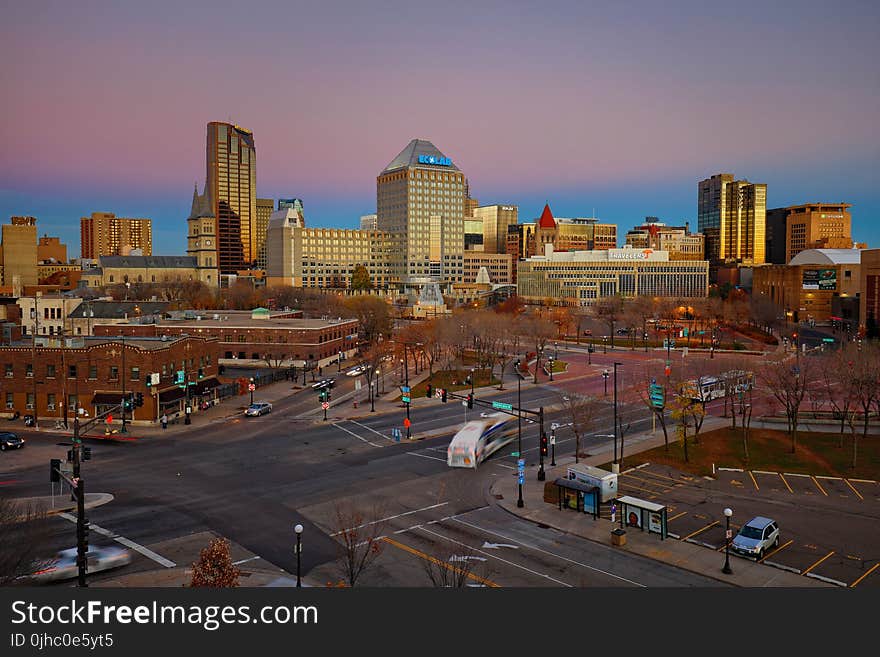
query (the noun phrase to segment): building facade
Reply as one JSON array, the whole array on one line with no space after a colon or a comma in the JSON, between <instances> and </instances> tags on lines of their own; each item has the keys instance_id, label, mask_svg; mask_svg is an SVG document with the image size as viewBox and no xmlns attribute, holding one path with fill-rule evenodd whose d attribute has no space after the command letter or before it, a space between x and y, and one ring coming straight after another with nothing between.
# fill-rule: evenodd
<instances>
[{"instance_id":1,"label":"building facade","mask_svg":"<svg viewBox=\"0 0 880 657\"><path fill-rule=\"evenodd\" d=\"M628 248L587 251L556 251L552 244L546 244L544 256L535 256L519 262L517 277L518 296L528 303L543 303L548 299L557 304L573 306L590 306L599 298L610 296L706 297L708 290L708 263L704 261L670 261L666 252Z\"/></svg>"},{"instance_id":2,"label":"building facade","mask_svg":"<svg viewBox=\"0 0 880 657\"><path fill-rule=\"evenodd\" d=\"M464 283L472 284L476 282L481 269L485 268L491 284L513 284L513 260L509 254L504 253L500 254L483 252L465 251L463 261Z\"/></svg>"},{"instance_id":3,"label":"building facade","mask_svg":"<svg viewBox=\"0 0 880 657\"><path fill-rule=\"evenodd\" d=\"M93 212L90 216L81 218L81 258L95 259L100 256L129 255L133 249L139 249L142 255L152 255L152 221L147 218L132 218L118 217L112 212Z\"/></svg>"},{"instance_id":4,"label":"building facade","mask_svg":"<svg viewBox=\"0 0 880 657\"><path fill-rule=\"evenodd\" d=\"M405 279L412 282L435 280L443 282L461 282L463 277L462 266L464 247L464 205L467 194L467 180L458 167L429 141L414 139L389 164L377 177L377 227L385 233L401 233L404 238Z\"/></svg>"},{"instance_id":5,"label":"building facade","mask_svg":"<svg viewBox=\"0 0 880 657\"><path fill-rule=\"evenodd\" d=\"M207 126L206 153L206 190L211 211L215 219L216 261L221 274L234 274L238 271L252 267L258 257L258 241L256 199L256 154L253 133L243 127L223 122L210 122Z\"/></svg>"},{"instance_id":6,"label":"building facade","mask_svg":"<svg viewBox=\"0 0 880 657\"><path fill-rule=\"evenodd\" d=\"M125 324L131 322L143 322L154 323L162 318L168 307L169 302L139 301L115 301L108 299L85 299L68 314L66 325L64 329L66 336L92 336L94 325Z\"/></svg>"},{"instance_id":7,"label":"building facade","mask_svg":"<svg viewBox=\"0 0 880 657\"><path fill-rule=\"evenodd\" d=\"M704 237L700 234L691 234L687 223L682 227L676 227L668 226L654 218L647 218L645 223L629 231L626 235L626 243L634 248L643 249L647 248L669 252L669 260L704 260Z\"/></svg>"},{"instance_id":8,"label":"building facade","mask_svg":"<svg viewBox=\"0 0 880 657\"><path fill-rule=\"evenodd\" d=\"M29 336L35 335L43 336L70 335L67 318L82 302L82 298L48 294L47 295L23 296L18 298L17 304L21 310L21 323L22 335Z\"/></svg>"},{"instance_id":9,"label":"building facade","mask_svg":"<svg viewBox=\"0 0 880 657\"><path fill-rule=\"evenodd\" d=\"M787 264L800 252L809 249L850 249L854 247L851 230L850 204L840 203L836 204L812 203L767 210L767 261L776 264Z\"/></svg>"},{"instance_id":10,"label":"building facade","mask_svg":"<svg viewBox=\"0 0 880 657\"><path fill-rule=\"evenodd\" d=\"M698 183L698 231L705 236L705 254L713 269L722 264L758 265L765 263L766 233L766 184L751 183L746 180L734 180L733 174L714 175Z\"/></svg>"},{"instance_id":11,"label":"building facade","mask_svg":"<svg viewBox=\"0 0 880 657\"><path fill-rule=\"evenodd\" d=\"M797 322L813 320L819 322L830 320L840 299L857 298L861 292L861 251L857 249L809 249L801 252L786 265L767 264L752 269L752 293L769 299L792 321Z\"/></svg>"},{"instance_id":12,"label":"building facade","mask_svg":"<svg viewBox=\"0 0 880 657\"><path fill-rule=\"evenodd\" d=\"M266 265L266 242L268 223L271 216L274 211L274 200L257 198L256 201L256 215L255 228L256 238L255 240L257 257L256 255L255 267L259 269L264 269Z\"/></svg>"},{"instance_id":13,"label":"building facade","mask_svg":"<svg viewBox=\"0 0 880 657\"><path fill-rule=\"evenodd\" d=\"M124 393L143 394L144 405L128 412L128 419L140 423L155 423L162 413L184 413L186 401L197 412L197 402L212 398L217 384L217 341L206 337L183 336L170 338L130 338L108 337L38 338L36 347L30 341L0 346L0 396L6 416L36 414L38 421L71 421L78 414L81 421L118 408ZM185 380L196 384L185 389L176 384L177 372L183 372ZM153 386L150 374L158 374L159 383ZM114 414L114 424L118 425L121 418Z\"/></svg>"},{"instance_id":14,"label":"building facade","mask_svg":"<svg viewBox=\"0 0 880 657\"><path fill-rule=\"evenodd\" d=\"M3 285L13 288L15 294L20 294L24 286L34 286L38 284L38 248L36 218L31 216L12 216L9 224L3 224L1 229L2 239L0 243L0 255L2 255L2 265Z\"/></svg>"},{"instance_id":15,"label":"building facade","mask_svg":"<svg viewBox=\"0 0 880 657\"><path fill-rule=\"evenodd\" d=\"M373 231L378 230L378 223L377 219L378 215L374 213L372 214L362 215L360 218L360 230Z\"/></svg>"},{"instance_id":16,"label":"building facade","mask_svg":"<svg viewBox=\"0 0 880 657\"><path fill-rule=\"evenodd\" d=\"M860 286L859 321L857 325L860 334L865 334L871 338L880 337L880 249L862 249L860 255Z\"/></svg>"},{"instance_id":17,"label":"building facade","mask_svg":"<svg viewBox=\"0 0 880 657\"><path fill-rule=\"evenodd\" d=\"M84 270L80 278L80 287L101 287L111 285L117 285L147 283L164 283L201 280L204 271L198 267L197 258L190 256L103 256L98 259L98 267Z\"/></svg>"},{"instance_id":18,"label":"building facade","mask_svg":"<svg viewBox=\"0 0 880 657\"><path fill-rule=\"evenodd\" d=\"M472 217L481 221L483 251L487 253L500 254L507 253L507 244L508 226L518 223L518 206L509 204L494 204L496 205L479 206L472 209Z\"/></svg>"}]
</instances>

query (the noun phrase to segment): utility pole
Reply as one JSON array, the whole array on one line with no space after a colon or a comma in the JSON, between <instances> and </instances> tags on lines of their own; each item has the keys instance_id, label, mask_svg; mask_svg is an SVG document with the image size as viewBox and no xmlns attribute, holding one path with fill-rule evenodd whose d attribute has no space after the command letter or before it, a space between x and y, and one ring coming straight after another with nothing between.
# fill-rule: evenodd
<instances>
[{"instance_id":1,"label":"utility pole","mask_svg":"<svg viewBox=\"0 0 880 657\"><path fill-rule=\"evenodd\" d=\"M38 333L39 320L37 303L39 298L35 291L34 298L33 315L34 319L34 323L32 339L32 355L31 362L32 372L34 409L33 407L34 428L39 430L38 419L37 388L36 363L36 340Z\"/></svg>"},{"instance_id":2,"label":"utility pole","mask_svg":"<svg viewBox=\"0 0 880 657\"><path fill-rule=\"evenodd\" d=\"M518 359L515 364L515 368L517 375L517 388L518 392L517 413L518 426L517 449L519 455L518 459L523 458L522 445L522 421L521 398L521 381L522 377L520 373L520 362ZM522 484L518 482L518 493L517 508L524 508L524 503L522 495Z\"/></svg>"},{"instance_id":3,"label":"utility pole","mask_svg":"<svg viewBox=\"0 0 880 657\"><path fill-rule=\"evenodd\" d=\"M542 405L539 409L539 469L537 477L538 481L544 481L546 477L544 467L544 457L542 444L545 438L544 429L544 408Z\"/></svg>"},{"instance_id":4,"label":"utility pole","mask_svg":"<svg viewBox=\"0 0 880 657\"><path fill-rule=\"evenodd\" d=\"M613 387L614 423L614 454L613 469L619 467L618 460L617 444L618 436L618 397L617 374L617 368L623 364L619 362L614 362L614 383Z\"/></svg>"},{"instance_id":5,"label":"utility pole","mask_svg":"<svg viewBox=\"0 0 880 657\"><path fill-rule=\"evenodd\" d=\"M406 344L404 344L404 359L405 381L405 386L409 391L408 366L407 351ZM407 421L406 425L407 433L407 439L410 439L411 435L410 408L410 404L408 401L406 404L406 415Z\"/></svg>"},{"instance_id":6,"label":"utility pole","mask_svg":"<svg viewBox=\"0 0 880 657\"><path fill-rule=\"evenodd\" d=\"M79 435L80 430L78 417L74 417L73 451L73 476L76 486L72 491L76 495L77 507L77 552L78 586L87 587L86 577L87 569L88 536L84 505L85 493L84 481L81 477L81 449L82 441Z\"/></svg>"},{"instance_id":7,"label":"utility pole","mask_svg":"<svg viewBox=\"0 0 880 657\"><path fill-rule=\"evenodd\" d=\"M127 433L126 422L126 408L127 404L126 395L125 384L126 362L125 335L123 331L121 335L122 351L122 371L121 375L122 395L122 412L121 433Z\"/></svg>"}]
</instances>

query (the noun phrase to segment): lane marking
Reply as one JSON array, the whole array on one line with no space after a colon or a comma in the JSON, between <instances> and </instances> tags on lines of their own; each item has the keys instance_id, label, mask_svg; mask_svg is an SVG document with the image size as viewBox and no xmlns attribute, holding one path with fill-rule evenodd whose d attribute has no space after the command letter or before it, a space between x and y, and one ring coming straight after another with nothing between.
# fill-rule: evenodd
<instances>
[{"instance_id":1,"label":"lane marking","mask_svg":"<svg viewBox=\"0 0 880 657\"><path fill-rule=\"evenodd\" d=\"M378 431L368 426L356 421L352 419L347 420L353 423L374 433L394 443L393 439Z\"/></svg>"},{"instance_id":2,"label":"lane marking","mask_svg":"<svg viewBox=\"0 0 880 657\"><path fill-rule=\"evenodd\" d=\"M687 540L720 523L720 520L716 520L711 523L701 528L686 536L683 540Z\"/></svg>"},{"instance_id":3,"label":"lane marking","mask_svg":"<svg viewBox=\"0 0 880 657\"><path fill-rule=\"evenodd\" d=\"M815 476L810 475L812 480L823 495L828 496L828 494L824 489L819 483Z\"/></svg>"},{"instance_id":4,"label":"lane marking","mask_svg":"<svg viewBox=\"0 0 880 657\"><path fill-rule=\"evenodd\" d=\"M761 490L760 489L756 480L752 472L749 469L748 473L757 491Z\"/></svg>"},{"instance_id":5,"label":"lane marking","mask_svg":"<svg viewBox=\"0 0 880 657\"><path fill-rule=\"evenodd\" d=\"M447 462L447 459L431 456L425 454L421 454L416 452L406 452L406 454L434 460L438 460L443 462Z\"/></svg>"},{"instance_id":6,"label":"lane marking","mask_svg":"<svg viewBox=\"0 0 880 657\"><path fill-rule=\"evenodd\" d=\"M355 433L336 423L332 423L332 426L336 427L355 437L363 442L375 447L381 448L381 446L369 441Z\"/></svg>"},{"instance_id":7,"label":"lane marking","mask_svg":"<svg viewBox=\"0 0 880 657\"><path fill-rule=\"evenodd\" d=\"M433 535L439 538L462 546L470 550L487 556L506 564L525 571L529 573L569 588L575 588L570 584L556 579L548 575L531 569L500 557L494 554L469 546L462 542L424 528L420 528L425 532Z\"/></svg>"},{"instance_id":8,"label":"lane marking","mask_svg":"<svg viewBox=\"0 0 880 657\"><path fill-rule=\"evenodd\" d=\"M789 541L767 554L761 559L757 562L762 563L771 556L776 554L793 543L793 539L790 539Z\"/></svg>"},{"instance_id":9,"label":"lane marking","mask_svg":"<svg viewBox=\"0 0 880 657\"><path fill-rule=\"evenodd\" d=\"M154 561L167 568L175 567L176 563L165 558L148 548L117 534L112 531L99 526L90 522L90 530L107 537L127 547L136 551ZM66 512L62 512L57 515L75 524L78 521L76 517Z\"/></svg>"},{"instance_id":10,"label":"lane marking","mask_svg":"<svg viewBox=\"0 0 880 657\"><path fill-rule=\"evenodd\" d=\"M804 576L836 552L833 550L820 559L804 570L800 573Z\"/></svg>"},{"instance_id":11,"label":"lane marking","mask_svg":"<svg viewBox=\"0 0 880 657\"><path fill-rule=\"evenodd\" d=\"M841 479L846 483L853 492L858 496L860 500L864 500L863 496L862 496L856 488L852 486L852 484L845 478Z\"/></svg>"},{"instance_id":12,"label":"lane marking","mask_svg":"<svg viewBox=\"0 0 880 657\"><path fill-rule=\"evenodd\" d=\"M793 491L784 476L783 473L779 472L781 473L777 473L790 493L793 494Z\"/></svg>"},{"instance_id":13,"label":"lane marking","mask_svg":"<svg viewBox=\"0 0 880 657\"><path fill-rule=\"evenodd\" d=\"M444 502L405 512L366 523L354 527L341 530L329 535L334 537L346 532L362 528L367 526L384 522L424 511L429 510L447 505L449 502Z\"/></svg>"},{"instance_id":14,"label":"lane marking","mask_svg":"<svg viewBox=\"0 0 880 657\"><path fill-rule=\"evenodd\" d=\"M796 473L783 473L787 476L792 477L808 477L811 475Z\"/></svg>"},{"instance_id":15,"label":"lane marking","mask_svg":"<svg viewBox=\"0 0 880 657\"><path fill-rule=\"evenodd\" d=\"M667 519L667 523L671 521L687 514L687 513L688 512L684 511L676 515Z\"/></svg>"},{"instance_id":16,"label":"lane marking","mask_svg":"<svg viewBox=\"0 0 880 657\"><path fill-rule=\"evenodd\" d=\"M387 537L383 537L382 540L397 548L442 567L459 574L464 574L469 578L479 582L490 587L501 588L498 584L473 573L467 572L446 562L440 560L425 553Z\"/></svg>"},{"instance_id":17,"label":"lane marking","mask_svg":"<svg viewBox=\"0 0 880 657\"><path fill-rule=\"evenodd\" d=\"M601 573L613 578L644 588L648 587L643 584L589 565L543 549L509 537L499 533L462 520L459 516L453 516L451 519L472 528L501 538L512 543L518 543L524 547L534 550L576 565Z\"/></svg>"},{"instance_id":18,"label":"lane marking","mask_svg":"<svg viewBox=\"0 0 880 657\"><path fill-rule=\"evenodd\" d=\"M854 587L858 584L880 566L880 562L878 562L851 584L849 586L850 588Z\"/></svg>"},{"instance_id":19,"label":"lane marking","mask_svg":"<svg viewBox=\"0 0 880 657\"><path fill-rule=\"evenodd\" d=\"M859 483L870 483L875 484L878 482L874 480L864 479L850 478L850 481L853 481Z\"/></svg>"},{"instance_id":20,"label":"lane marking","mask_svg":"<svg viewBox=\"0 0 880 657\"><path fill-rule=\"evenodd\" d=\"M233 562L233 565L238 565L249 562L250 561L256 560L262 558L259 556L253 556L253 557L242 559L238 561Z\"/></svg>"}]
</instances>

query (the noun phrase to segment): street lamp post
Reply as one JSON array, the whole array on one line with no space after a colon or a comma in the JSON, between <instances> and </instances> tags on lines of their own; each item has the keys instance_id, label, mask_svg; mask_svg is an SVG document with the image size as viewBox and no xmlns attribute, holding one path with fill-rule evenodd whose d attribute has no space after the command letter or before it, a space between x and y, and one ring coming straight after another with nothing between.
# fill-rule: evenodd
<instances>
[{"instance_id":1,"label":"street lamp post","mask_svg":"<svg viewBox=\"0 0 880 657\"><path fill-rule=\"evenodd\" d=\"M614 397L613 401L614 409L614 464L618 464L617 439L618 441L618 397L617 374L617 370L618 366L622 366L622 363L618 362L614 362L614 380L613 384L614 390Z\"/></svg>"},{"instance_id":2,"label":"street lamp post","mask_svg":"<svg viewBox=\"0 0 880 657\"><path fill-rule=\"evenodd\" d=\"M554 357L557 361L558 359L558 343L554 342Z\"/></svg>"},{"instance_id":3,"label":"street lamp post","mask_svg":"<svg viewBox=\"0 0 880 657\"><path fill-rule=\"evenodd\" d=\"M253 396L254 398L254 387L255 389L254 377L250 377L249 380L250 402L252 406L254 402Z\"/></svg>"},{"instance_id":4,"label":"street lamp post","mask_svg":"<svg viewBox=\"0 0 880 657\"><path fill-rule=\"evenodd\" d=\"M725 574L732 574L732 570L730 566L729 557L729 548L731 540L730 521L732 514L732 510L729 508L725 508L723 512L726 519L726 527L725 558L725 562L722 571Z\"/></svg>"},{"instance_id":5,"label":"street lamp post","mask_svg":"<svg viewBox=\"0 0 880 657\"><path fill-rule=\"evenodd\" d=\"M518 394L517 411L518 426L517 443L518 458L522 458L522 433L521 388L521 381L522 377L520 374L520 360L516 360L515 365L517 376L517 390ZM518 493L517 508L524 508L524 503L522 495L522 485L519 481L519 474L518 477Z\"/></svg>"},{"instance_id":6,"label":"street lamp post","mask_svg":"<svg viewBox=\"0 0 880 657\"><path fill-rule=\"evenodd\" d=\"M608 369L607 368L603 370L602 374L604 381L604 396L607 397L607 387L608 379L610 374Z\"/></svg>"},{"instance_id":7,"label":"street lamp post","mask_svg":"<svg viewBox=\"0 0 880 657\"><path fill-rule=\"evenodd\" d=\"M341 372L341 365L343 357L343 353L341 350L338 355L339 356L338 361L338 372Z\"/></svg>"},{"instance_id":8,"label":"street lamp post","mask_svg":"<svg viewBox=\"0 0 880 657\"><path fill-rule=\"evenodd\" d=\"M370 390L371 412L375 412L374 403L374 397L375 397L373 389L376 382L375 380L371 380L370 383Z\"/></svg>"},{"instance_id":9,"label":"street lamp post","mask_svg":"<svg viewBox=\"0 0 880 657\"><path fill-rule=\"evenodd\" d=\"M301 588L301 560L300 556L302 547L301 542L301 535L303 531L303 526L300 524L296 524L294 528L296 535L297 572L297 580L296 587Z\"/></svg>"},{"instance_id":10,"label":"street lamp post","mask_svg":"<svg viewBox=\"0 0 880 657\"><path fill-rule=\"evenodd\" d=\"M556 466L555 457L556 429L555 424L551 426L550 446L551 450L551 466L554 467Z\"/></svg>"},{"instance_id":11,"label":"street lamp post","mask_svg":"<svg viewBox=\"0 0 880 657\"><path fill-rule=\"evenodd\" d=\"M606 353L607 355L607 344L608 336L604 336L602 337L603 343L603 353Z\"/></svg>"},{"instance_id":12,"label":"street lamp post","mask_svg":"<svg viewBox=\"0 0 880 657\"><path fill-rule=\"evenodd\" d=\"M555 361L553 356L549 356L548 359L550 367L550 370L549 381L553 382L553 373L554 363Z\"/></svg>"}]
</instances>

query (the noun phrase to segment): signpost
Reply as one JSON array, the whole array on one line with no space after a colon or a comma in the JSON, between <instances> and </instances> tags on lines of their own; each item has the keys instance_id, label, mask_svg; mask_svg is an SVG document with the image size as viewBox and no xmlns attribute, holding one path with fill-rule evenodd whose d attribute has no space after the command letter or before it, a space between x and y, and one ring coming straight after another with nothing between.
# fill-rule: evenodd
<instances>
[{"instance_id":1,"label":"signpost","mask_svg":"<svg viewBox=\"0 0 880 657\"><path fill-rule=\"evenodd\" d=\"M321 406L323 410L323 420L326 421L327 419L327 411L329 408L329 404L327 401L323 401L325 402L322 402Z\"/></svg>"},{"instance_id":2,"label":"signpost","mask_svg":"<svg viewBox=\"0 0 880 657\"><path fill-rule=\"evenodd\" d=\"M492 402L492 407L495 409L507 411L512 411L512 404L505 403L501 402Z\"/></svg>"}]
</instances>

